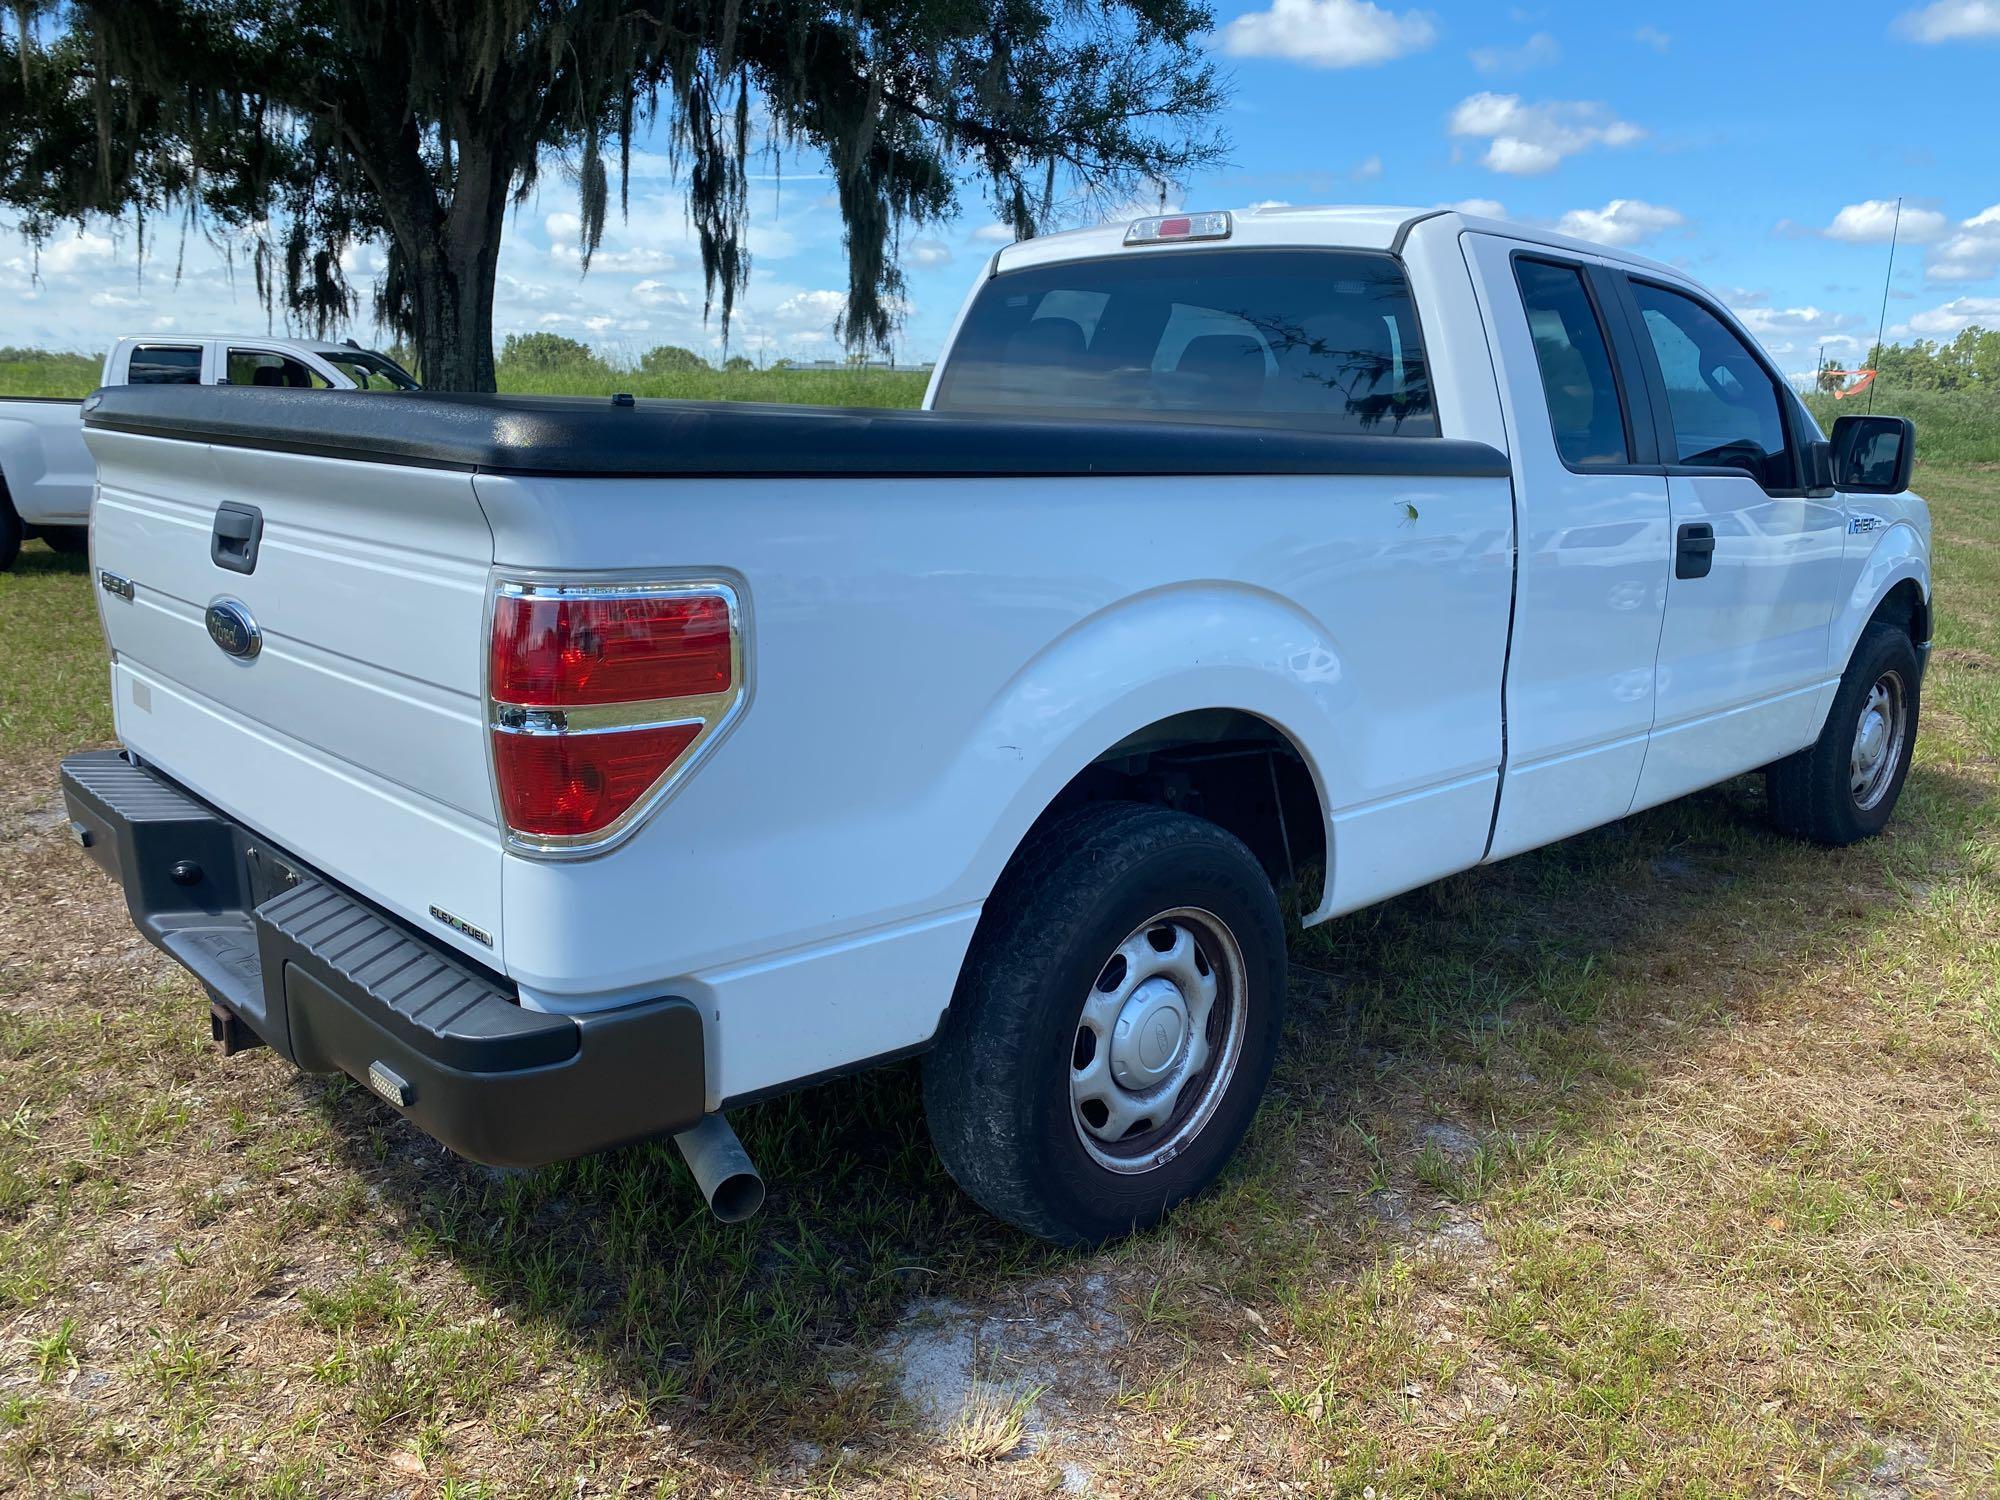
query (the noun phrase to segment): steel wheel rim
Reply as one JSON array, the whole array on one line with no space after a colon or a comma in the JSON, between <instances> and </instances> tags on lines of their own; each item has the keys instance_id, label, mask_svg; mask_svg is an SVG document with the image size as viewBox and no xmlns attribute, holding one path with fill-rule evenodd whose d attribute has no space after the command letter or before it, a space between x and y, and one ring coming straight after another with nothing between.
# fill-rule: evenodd
<instances>
[{"instance_id":1,"label":"steel wheel rim","mask_svg":"<svg viewBox=\"0 0 2000 1500\"><path fill-rule=\"evenodd\" d=\"M1879 677L1870 689L1859 716L1850 753L1850 791L1857 809L1865 812L1873 809L1885 799L1901 760L1907 733L1907 694L1901 674L1891 670Z\"/></svg>"},{"instance_id":2,"label":"steel wheel rim","mask_svg":"<svg viewBox=\"0 0 2000 1500\"><path fill-rule=\"evenodd\" d=\"M1108 956L1080 1007L1069 1059L1070 1114L1078 1140L1092 1160L1111 1171L1133 1175L1155 1170L1182 1154L1213 1118L1240 1062L1247 1028L1247 979L1241 947L1225 922L1206 910L1184 907L1162 912L1136 927Z\"/></svg>"}]
</instances>

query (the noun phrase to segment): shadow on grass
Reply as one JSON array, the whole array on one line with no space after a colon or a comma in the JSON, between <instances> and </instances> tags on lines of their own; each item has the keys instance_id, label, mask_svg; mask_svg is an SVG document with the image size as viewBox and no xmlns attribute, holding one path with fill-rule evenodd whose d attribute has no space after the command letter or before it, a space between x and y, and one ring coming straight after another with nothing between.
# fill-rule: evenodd
<instances>
[{"instance_id":1,"label":"shadow on grass","mask_svg":"<svg viewBox=\"0 0 2000 1500\"><path fill-rule=\"evenodd\" d=\"M83 551L60 551L39 540L25 542L15 563L9 572L14 576L26 579L69 575L74 576L87 574L90 566L87 553Z\"/></svg>"},{"instance_id":2,"label":"shadow on grass","mask_svg":"<svg viewBox=\"0 0 2000 1500\"><path fill-rule=\"evenodd\" d=\"M1289 1224L1330 1183L1365 1192L1373 1166L1355 1136L1395 1140L1405 1181L1416 1131L1445 1111L1491 1123L1513 1138L1575 1139L1602 1125L1605 1110L1670 1060L1657 1033L1613 1024L1636 1004L1665 1006L1693 1024L1677 1045L1731 1020L1797 953L1859 938L1898 915L1888 885L1947 864L1963 827L1995 819L1991 785L1924 766L1889 837L1848 851L1816 850L1776 835L1764 820L1761 783L1747 779L1294 936L1297 963L1338 979L1296 1004L1273 1092L1241 1165L1219 1192L1174 1219L1175 1255L1214 1265L1249 1298L1302 1243ZM549 1327L640 1403L689 1404L701 1429L725 1445L852 1440L881 1419L882 1395L866 1380L834 1379L917 1292L973 1297L1046 1274L1075 1260L992 1222L956 1190L930 1153L912 1064L739 1111L734 1121L772 1188L764 1214L744 1227L715 1224L669 1145L636 1148L530 1173L498 1174L445 1157L354 1086L327 1088L323 1106L340 1140L403 1216L402 1242L412 1255L442 1254L521 1322ZM1727 945L1727 979L1706 961Z\"/></svg>"}]
</instances>

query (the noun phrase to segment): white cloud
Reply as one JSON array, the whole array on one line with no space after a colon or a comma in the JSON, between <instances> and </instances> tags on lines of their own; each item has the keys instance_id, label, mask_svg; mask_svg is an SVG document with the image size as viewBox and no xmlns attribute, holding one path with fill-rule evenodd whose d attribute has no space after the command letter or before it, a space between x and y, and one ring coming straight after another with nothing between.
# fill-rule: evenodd
<instances>
[{"instance_id":1,"label":"white cloud","mask_svg":"<svg viewBox=\"0 0 2000 1500\"><path fill-rule=\"evenodd\" d=\"M1574 209L1563 214L1555 227L1564 234L1616 247L1627 247L1639 244L1666 230L1684 226L1687 221L1681 213L1671 207L1649 204L1639 199L1612 199L1601 209Z\"/></svg>"},{"instance_id":2,"label":"white cloud","mask_svg":"<svg viewBox=\"0 0 2000 1500\"><path fill-rule=\"evenodd\" d=\"M1931 253L1926 269L1927 280L1952 282L1985 281L2000 273L2000 203L1966 220Z\"/></svg>"},{"instance_id":3,"label":"white cloud","mask_svg":"<svg viewBox=\"0 0 2000 1500\"><path fill-rule=\"evenodd\" d=\"M974 243L1003 245L1015 243L1017 237L1014 230L1005 224L997 223L990 223L974 231L971 238Z\"/></svg>"},{"instance_id":4,"label":"white cloud","mask_svg":"<svg viewBox=\"0 0 2000 1500\"><path fill-rule=\"evenodd\" d=\"M1904 242L1925 243L1937 238L1947 226L1946 216L1942 213L1905 204L1900 211L1900 226L1897 219L1898 209L1895 200L1867 200L1840 209L1823 233L1828 238L1856 244L1888 244L1893 234Z\"/></svg>"},{"instance_id":5,"label":"white cloud","mask_svg":"<svg viewBox=\"0 0 2000 1500\"><path fill-rule=\"evenodd\" d=\"M632 286L630 294L632 300L647 308L685 308L692 304L687 292L656 279L644 279Z\"/></svg>"},{"instance_id":6,"label":"white cloud","mask_svg":"<svg viewBox=\"0 0 2000 1500\"><path fill-rule=\"evenodd\" d=\"M1380 155L1371 155L1354 169L1352 175L1355 180L1360 181L1374 180L1382 176L1384 168Z\"/></svg>"},{"instance_id":7,"label":"white cloud","mask_svg":"<svg viewBox=\"0 0 2000 1500\"><path fill-rule=\"evenodd\" d=\"M1629 145L1644 137L1644 130L1615 116L1604 104L1586 101L1553 101L1525 105L1518 95L1486 92L1467 97L1452 111L1448 129L1453 136L1488 139L1484 162L1491 170L1514 175L1534 175L1552 170L1566 157L1599 146L1616 148Z\"/></svg>"},{"instance_id":8,"label":"white cloud","mask_svg":"<svg viewBox=\"0 0 2000 1500\"><path fill-rule=\"evenodd\" d=\"M1540 67L1553 66L1562 59L1561 45L1552 34L1544 31L1533 34L1520 44L1512 47L1492 46L1473 50L1468 56L1477 70L1487 75L1522 73Z\"/></svg>"},{"instance_id":9,"label":"white cloud","mask_svg":"<svg viewBox=\"0 0 2000 1500\"><path fill-rule=\"evenodd\" d=\"M1278 199L1265 199L1253 202L1250 206L1251 212L1289 208L1293 206L1290 200Z\"/></svg>"},{"instance_id":10,"label":"white cloud","mask_svg":"<svg viewBox=\"0 0 2000 1500\"><path fill-rule=\"evenodd\" d=\"M1503 203L1493 199L1473 197L1440 204L1435 206L1475 217L1500 219L1507 217Z\"/></svg>"},{"instance_id":11,"label":"white cloud","mask_svg":"<svg viewBox=\"0 0 2000 1500\"><path fill-rule=\"evenodd\" d=\"M1913 315L1902 328L1891 330L1893 334L1909 333L1932 338L1951 338L1965 328L1976 324L1990 328L2000 327L2000 297L1959 297L1930 310Z\"/></svg>"},{"instance_id":12,"label":"white cloud","mask_svg":"<svg viewBox=\"0 0 2000 1500\"><path fill-rule=\"evenodd\" d=\"M59 276L107 264L115 259L115 247L111 238L81 228L69 237L54 240L42 246L33 261L41 274Z\"/></svg>"},{"instance_id":13,"label":"white cloud","mask_svg":"<svg viewBox=\"0 0 2000 1500\"><path fill-rule=\"evenodd\" d=\"M1812 305L1778 308L1759 305L1745 306L1730 298L1731 310L1774 358L1782 362L1802 362L1823 349L1839 358L1862 350L1862 340L1852 331L1860 321L1853 315L1829 312Z\"/></svg>"},{"instance_id":14,"label":"white cloud","mask_svg":"<svg viewBox=\"0 0 2000 1500\"><path fill-rule=\"evenodd\" d=\"M573 212L560 211L546 215L543 222L546 233L551 241L563 242L577 240L581 229L581 218Z\"/></svg>"},{"instance_id":15,"label":"white cloud","mask_svg":"<svg viewBox=\"0 0 2000 1500\"><path fill-rule=\"evenodd\" d=\"M1223 49L1234 56L1283 58L1325 68L1373 66L1432 46L1438 33L1434 19L1423 11L1392 12L1365 0L1273 0L1271 8L1237 17L1222 32Z\"/></svg>"},{"instance_id":16,"label":"white cloud","mask_svg":"<svg viewBox=\"0 0 2000 1500\"><path fill-rule=\"evenodd\" d=\"M1670 48L1672 39L1669 34L1651 25L1642 25L1632 34L1635 41L1657 52L1664 53Z\"/></svg>"},{"instance_id":17,"label":"white cloud","mask_svg":"<svg viewBox=\"0 0 2000 1500\"><path fill-rule=\"evenodd\" d=\"M1936 2L1904 14L1895 22L1896 30L1904 36L1921 43L1934 44L1965 40L2000 38L2000 0L1934 0Z\"/></svg>"},{"instance_id":18,"label":"white cloud","mask_svg":"<svg viewBox=\"0 0 2000 1500\"><path fill-rule=\"evenodd\" d=\"M601 247L591 258L589 269L592 273L655 274L674 271L681 262L673 255L661 250L639 247L611 249ZM580 247L572 244L552 244L548 252L550 260L580 274L585 270Z\"/></svg>"},{"instance_id":19,"label":"white cloud","mask_svg":"<svg viewBox=\"0 0 2000 1500\"><path fill-rule=\"evenodd\" d=\"M916 238L911 241L903 257L912 266L920 269L939 267L947 264L953 259L950 247L941 240L930 238Z\"/></svg>"}]
</instances>

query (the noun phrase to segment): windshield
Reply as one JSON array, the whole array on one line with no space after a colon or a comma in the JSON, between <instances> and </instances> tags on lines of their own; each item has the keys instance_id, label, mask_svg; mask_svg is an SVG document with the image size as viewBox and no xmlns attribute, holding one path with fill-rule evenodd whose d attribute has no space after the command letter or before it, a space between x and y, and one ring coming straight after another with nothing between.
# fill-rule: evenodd
<instances>
[{"instance_id":1,"label":"windshield","mask_svg":"<svg viewBox=\"0 0 2000 1500\"><path fill-rule=\"evenodd\" d=\"M1388 256L1370 252L1228 249L1135 254L1034 268L993 277L979 292L952 348L935 405L940 410L987 410L1316 428L1325 431L1433 436L1438 433L1417 318L1401 267Z\"/></svg>"},{"instance_id":2,"label":"windshield","mask_svg":"<svg viewBox=\"0 0 2000 1500\"><path fill-rule=\"evenodd\" d=\"M358 350L323 352L321 357L352 381L357 389L380 391L413 391L421 389L420 384L392 361L377 353Z\"/></svg>"}]
</instances>

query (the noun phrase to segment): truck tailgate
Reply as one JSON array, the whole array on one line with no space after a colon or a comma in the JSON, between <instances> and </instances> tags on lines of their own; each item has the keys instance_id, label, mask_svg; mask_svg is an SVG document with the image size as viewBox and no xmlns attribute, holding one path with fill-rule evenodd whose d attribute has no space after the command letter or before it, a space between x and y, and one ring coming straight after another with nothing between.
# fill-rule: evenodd
<instances>
[{"instance_id":1,"label":"truck tailgate","mask_svg":"<svg viewBox=\"0 0 2000 1500\"><path fill-rule=\"evenodd\" d=\"M322 872L489 965L501 966L501 846L488 770L481 677L491 536L467 472L372 463L92 429L88 440L99 469L92 535L101 609L113 659L113 701L118 735L130 751ZM253 570L221 567L210 554L219 507L254 506L262 521ZM240 603L262 638L254 657L230 655L212 639L204 616L218 600ZM104 572L130 582L130 591L104 585Z\"/></svg>"}]
</instances>

